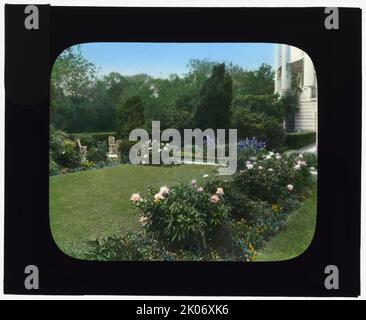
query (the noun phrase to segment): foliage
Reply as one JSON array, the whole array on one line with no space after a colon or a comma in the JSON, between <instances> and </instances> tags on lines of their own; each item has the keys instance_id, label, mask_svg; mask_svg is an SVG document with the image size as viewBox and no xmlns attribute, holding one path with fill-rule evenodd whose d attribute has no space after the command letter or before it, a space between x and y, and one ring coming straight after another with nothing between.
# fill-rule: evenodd
<instances>
[{"instance_id":1,"label":"foliage","mask_svg":"<svg viewBox=\"0 0 366 320\"><path fill-rule=\"evenodd\" d=\"M63 133L58 131L51 133L50 140L50 147L51 155L50 160L54 162L61 167L74 168L80 164L81 160L81 156L78 148L75 142L67 138Z\"/></svg>"},{"instance_id":2,"label":"foliage","mask_svg":"<svg viewBox=\"0 0 366 320\"><path fill-rule=\"evenodd\" d=\"M239 151L243 151L247 149L249 149L253 150L254 155L255 154L261 150L264 149L266 149L266 143L263 141L259 141L254 137L250 139L248 138L243 139L238 141L238 147Z\"/></svg>"},{"instance_id":3,"label":"foliage","mask_svg":"<svg viewBox=\"0 0 366 320\"><path fill-rule=\"evenodd\" d=\"M307 165L311 168L317 168L318 166L318 162L317 155L315 153L305 152L303 153L302 153L304 161L306 161Z\"/></svg>"},{"instance_id":4,"label":"foliage","mask_svg":"<svg viewBox=\"0 0 366 320\"><path fill-rule=\"evenodd\" d=\"M231 116L232 86L232 79L225 69L225 64L219 64L214 66L212 74L210 78L205 81L200 91L200 98L195 117L197 123L197 127L203 129L211 128L215 130L221 128L229 128L230 124Z\"/></svg>"},{"instance_id":5,"label":"foliage","mask_svg":"<svg viewBox=\"0 0 366 320\"><path fill-rule=\"evenodd\" d=\"M291 91L282 96L279 100L280 109L282 110L286 125L286 130L290 132L294 130L295 128L295 117L296 113L298 110L298 106L299 96L297 91L295 90L296 91Z\"/></svg>"},{"instance_id":6,"label":"foliage","mask_svg":"<svg viewBox=\"0 0 366 320\"><path fill-rule=\"evenodd\" d=\"M316 142L316 132L292 132L286 134L286 141L285 143L289 148L294 149L298 149Z\"/></svg>"},{"instance_id":7,"label":"foliage","mask_svg":"<svg viewBox=\"0 0 366 320\"><path fill-rule=\"evenodd\" d=\"M234 184L235 188L254 200L258 200L265 201L272 204L275 203L280 205L296 194L300 194L310 185L311 177L309 169L301 154L288 156L277 154L271 152L254 161L247 163L246 168L234 176Z\"/></svg>"},{"instance_id":8,"label":"foliage","mask_svg":"<svg viewBox=\"0 0 366 320\"><path fill-rule=\"evenodd\" d=\"M59 165L57 165L57 163L52 160L50 160L49 165L49 175L52 176L60 174L61 169Z\"/></svg>"},{"instance_id":9,"label":"foliage","mask_svg":"<svg viewBox=\"0 0 366 320\"><path fill-rule=\"evenodd\" d=\"M80 138L82 146L83 145L92 146L96 147L99 142L107 142L109 136L116 136L116 132L112 131L108 132L98 132L78 133L68 133L67 135L70 139L75 141L78 138Z\"/></svg>"},{"instance_id":10,"label":"foliage","mask_svg":"<svg viewBox=\"0 0 366 320\"><path fill-rule=\"evenodd\" d=\"M130 133L133 129L140 128L144 125L144 111L141 98L137 96L133 96L125 101L125 102L119 111L118 123L117 132L117 136L123 139L128 139Z\"/></svg>"},{"instance_id":11,"label":"foliage","mask_svg":"<svg viewBox=\"0 0 366 320\"><path fill-rule=\"evenodd\" d=\"M234 111L232 127L238 129L238 138L243 139L250 137L255 137L259 140L265 142L267 147L271 149L275 149L281 147L283 144L285 136L285 133L282 125L279 121L272 117L268 117L261 113L254 113L249 111L245 109L238 109Z\"/></svg>"},{"instance_id":12,"label":"foliage","mask_svg":"<svg viewBox=\"0 0 366 320\"><path fill-rule=\"evenodd\" d=\"M75 132L85 130L84 126L85 120L83 119L88 119L91 114L87 109L90 104L90 99L94 82L96 78L96 71L95 66L87 61L82 55L80 47L76 46L65 50L57 59L54 64L51 75L51 83L50 87L51 95L51 122L58 128L67 131Z\"/></svg>"},{"instance_id":13,"label":"foliage","mask_svg":"<svg viewBox=\"0 0 366 320\"><path fill-rule=\"evenodd\" d=\"M94 147L92 147L87 150L87 154L86 157L88 161L97 162L103 162L107 160L107 146L106 142L102 143L99 143L98 148Z\"/></svg>"},{"instance_id":14,"label":"foliage","mask_svg":"<svg viewBox=\"0 0 366 320\"><path fill-rule=\"evenodd\" d=\"M200 246L205 247L220 227L227 223L230 215L229 209L225 204L224 195L218 194L212 194L200 189L194 184L188 186L181 183L169 189L162 187L159 192L150 187L148 193L144 199L133 199L141 213L141 221L148 232L152 232L158 239L175 245L180 248L188 248L194 246Z\"/></svg>"}]
</instances>

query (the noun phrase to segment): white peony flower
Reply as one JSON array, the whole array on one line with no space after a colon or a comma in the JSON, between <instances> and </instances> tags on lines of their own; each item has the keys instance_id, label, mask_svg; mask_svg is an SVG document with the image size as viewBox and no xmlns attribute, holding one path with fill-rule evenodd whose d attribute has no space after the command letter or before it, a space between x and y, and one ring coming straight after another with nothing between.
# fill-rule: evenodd
<instances>
[{"instance_id":1,"label":"white peony flower","mask_svg":"<svg viewBox=\"0 0 366 320\"><path fill-rule=\"evenodd\" d=\"M301 165L299 164L297 164L294 166L295 170L299 170L301 167Z\"/></svg>"},{"instance_id":2,"label":"white peony flower","mask_svg":"<svg viewBox=\"0 0 366 320\"><path fill-rule=\"evenodd\" d=\"M223 188L219 188L221 187L217 188L216 194L222 196L224 193Z\"/></svg>"},{"instance_id":3,"label":"white peony flower","mask_svg":"<svg viewBox=\"0 0 366 320\"><path fill-rule=\"evenodd\" d=\"M253 169L253 164L246 164L246 166L248 170Z\"/></svg>"},{"instance_id":4,"label":"white peony flower","mask_svg":"<svg viewBox=\"0 0 366 320\"><path fill-rule=\"evenodd\" d=\"M132 194L130 200L130 201L137 202L141 201L141 196L138 194Z\"/></svg>"},{"instance_id":5,"label":"white peony flower","mask_svg":"<svg viewBox=\"0 0 366 320\"><path fill-rule=\"evenodd\" d=\"M165 187L167 186L162 186L160 189L159 193L163 195L165 195L169 194L169 188Z\"/></svg>"},{"instance_id":6,"label":"white peony flower","mask_svg":"<svg viewBox=\"0 0 366 320\"><path fill-rule=\"evenodd\" d=\"M277 160L280 160L281 158L280 154L279 156L278 154L276 157Z\"/></svg>"},{"instance_id":7,"label":"white peony flower","mask_svg":"<svg viewBox=\"0 0 366 320\"><path fill-rule=\"evenodd\" d=\"M198 187L197 190L197 192L203 192L203 188L202 187Z\"/></svg>"},{"instance_id":8,"label":"white peony flower","mask_svg":"<svg viewBox=\"0 0 366 320\"><path fill-rule=\"evenodd\" d=\"M288 184L287 187L288 191L291 192L292 192L294 188L292 184Z\"/></svg>"},{"instance_id":9,"label":"white peony flower","mask_svg":"<svg viewBox=\"0 0 366 320\"><path fill-rule=\"evenodd\" d=\"M262 166L258 166L259 171L260 170L263 170L263 167Z\"/></svg>"},{"instance_id":10,"label":"white peony flower","mask_svg":"<svg viewBox=\"0 0 366 320\"><path fill-rule=\"evenodd\" d=\"M154 195L155 202L156 201L164 200L166 198L162 195L164 194L161 194L160 192Z\"/></svg>"},{"instance_id":11,"label":"white peony flower","mask_svg":"<svg viewBox=\"0 0 366 320\"><path fill-rule=\"evenodd\" d=\"M271 168L268 169L269 172L273 172L273 169Z\"/></svg>"}]
</instances>

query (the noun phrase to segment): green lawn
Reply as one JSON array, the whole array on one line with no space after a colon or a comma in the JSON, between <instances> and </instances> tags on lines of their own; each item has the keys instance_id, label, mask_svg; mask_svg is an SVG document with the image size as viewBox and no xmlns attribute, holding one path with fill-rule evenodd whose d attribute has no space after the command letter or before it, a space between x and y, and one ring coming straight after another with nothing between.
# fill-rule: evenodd
<instances>
[{"instance_id":1,"label":"green lawn","mask_svg":"<svg viewBox=\"0 0 366 320\"><path fill-rule=\"evenodd\" d=\"M274 261L287 260L298 256L306 250L312 241L316 225L317 203L317 193L315 188L309 198L305 200L300 208L295 212L289 215L286 225L281 229L279 233L268 241L262 250L258 251L257 261Z\"/></svg>"},{"instance_id":2,"label":"green lawn","mask_svg":"<svg viewBox=\"0 0 366 320\"><path fill-rule=\"evenodd\" d=\"M129 200L132 193L146 193L147 184L158 187L165 185L170 186L179 180L188 183L194 178L199 182L203 180L203 174L213 174L214 167L203 165L184 165L171 167L118 165L114 167L50 177L50 222L53 238L60 249L65 253L74 257L81 257L85 251L86 243L89 240L140 229L137 214Z\"/></svg>"}]
</instances>

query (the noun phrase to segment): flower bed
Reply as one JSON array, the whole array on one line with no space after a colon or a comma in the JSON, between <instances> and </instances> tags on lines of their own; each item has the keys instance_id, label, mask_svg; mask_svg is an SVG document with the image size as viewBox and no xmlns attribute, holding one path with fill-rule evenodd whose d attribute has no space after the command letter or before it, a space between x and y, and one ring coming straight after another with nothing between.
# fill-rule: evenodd
<instances>
[{"instance_id":1,"label":"flower bed","mask_svg":"<svg viewBox=\"0 0 366 320\"><path fill-rule=\"evenodd\" d=\"M253 261L256 257L256 251L263 245L264 241L275 234L286 222L286 218L306 197L312 183L310 171L306 162L301 154L293 154L286 156L270 152L259 155L252 161L247 161L246 166L231 178L226 180L219 177L206 177L205 182L200 185L194 179L189 185L180 183L170 187L163 186L158 190L149 187L145 195L135 194L131 195L131 201L138 211L138 218L142 226L142 231L128 234L122 237L115 236L92 242L88 254L88 259L107 260L184 260L202 261L206 260L243 261Z\"/></svg>"}]
</instances>

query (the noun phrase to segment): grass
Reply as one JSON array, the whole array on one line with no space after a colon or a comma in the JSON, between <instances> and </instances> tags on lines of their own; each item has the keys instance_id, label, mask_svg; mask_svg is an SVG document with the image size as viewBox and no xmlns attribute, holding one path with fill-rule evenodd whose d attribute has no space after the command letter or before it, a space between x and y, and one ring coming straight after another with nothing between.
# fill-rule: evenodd
<instances>
[{"instance_id":1,"label":"grass","mask_svg":"<svg viewBox=\"0 0 366 320\"><path fill-rule=\"evenodd\" d=\"M304 201L299 209L293 213L289 215L286 225L279 231L279 233L269 240L265 245L262 250L259 251L257 257L257 261L276 261L287 260L298 256L306 250L312 241L316 226L317 202L317 193L315 188L308 198Z\"/></svg>"},{"instance_id":2,"label":"grass","mask_svg":"<svg viewBox=\"0 0 366 320\"><path fill-rule=\"evenodd\" d=\"M171 167L118 165L114 167L50 177L50 224L53 237L57 245L63 252L72 257L81 258L86 248L87 241L116 234L123 234L129 231L135 231L140 228L137 214L129 200L132 193L139 193L144 194L148 185L159 187L165 185L170 186L179 180L187 183L194 179L201 182L204 174L213 174L214 168L206 165L184 165Z\"/></svg>"}]
</instances>

